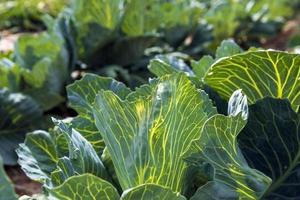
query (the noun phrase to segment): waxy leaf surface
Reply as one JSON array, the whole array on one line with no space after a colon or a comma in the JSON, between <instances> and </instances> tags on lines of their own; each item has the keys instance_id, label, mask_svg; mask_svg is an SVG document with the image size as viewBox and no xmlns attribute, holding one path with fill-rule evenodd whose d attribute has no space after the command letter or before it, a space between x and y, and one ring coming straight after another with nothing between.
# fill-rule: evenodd
<instances>
[{"instance_id":1,"label":"waxy leaf surface","mask_svg":"<svg viewBox=\"0 0 300 200\"><path fill-rule=\"evenodd\" d=\"M183 159L184 155L188 153L191 141L200 137L201 129L206 119L211 115L216 112L215 109L203 108L212 103L207 98L203 98L201 94L184 74L173 74L171 75L162 77L146 87L147 91L145 94L137 89L137 94L134 93L128 96L128 100L122 100L111 91L101 91L96 98L94 114L97 127L102 135L107 148L111 156L122 189L125 190L146 183L153 183L169 188L175 192L180 192L184 189L183 181L187 171L187 165ZM176 170L176 173L169 173Z\"/></svg>"},{"instance_id":2,"label":"waxy leaf surface","mask_svg":"<svg viewBox=\"0 0 300 200\"><path fill-rule=\"evenodd\" d=\"M159 185L151 184L146 184L138 186L137 187L126 190L122 195L121 200L137 200L135 199L148 200L186 200L186 198L178 193L173 192L173 191L168 188L163 187Z\"/></svg>"},{"instance_id":3,"label":"waxy leaf surface","mask_svg":"<svg viewBox=\"0 0 300 200\"><path fill-rule=\"evenodd\" d=\"M251 199L255 200L260 198L268 188L272 180L262 173L249 167L238 146L237 137L246 124L247 120L248 110L246 98L237 90L231 97L229 105L229 116L219 115L215 115L205 122L201 136L198 140L193 142L193 149L195 153L190 158L186 158L191 162L204 166L208 165L214 168L213 182L209 182L202 187L200 187L193 198L199 197L206 199Z\"/></svg>"},{"instance_id":4,"label":"waxy leaf surface","mask_svg":"<svg viewBox=\"0 0 300 200\"><path fill-rule=\"evenodd\" d=\"M93 146L98 153L102 152L104 148L104 144L101 135L95 125L95 122L93 114L93 104L95 100L97 93L103 90L111 90L121 98L124 99L130 91L125 85L110 78L106 78L102 77L92 74L86 74L82 79L72 84L67 87L68 97L70 106L78 112L79 116L72 120L72 126L84 136Z\"/></svg>"},{"instance_id":5,"label":"waxy leaf surface","mask_svg":"<svg viewBox=\"0 0 300 200\"><path fill-rule=\"evenodd\" d=\"M205 77L205 83L227 100L235 90L240 89L247 95L249 103L252 104L258 100L268 96L276 98L288 98L293 108L296 109L300 104L300 55L270 50L264 51L252 51L224 58L213 64L211 68L208 71Z\"/></svg>"}]
</instances>

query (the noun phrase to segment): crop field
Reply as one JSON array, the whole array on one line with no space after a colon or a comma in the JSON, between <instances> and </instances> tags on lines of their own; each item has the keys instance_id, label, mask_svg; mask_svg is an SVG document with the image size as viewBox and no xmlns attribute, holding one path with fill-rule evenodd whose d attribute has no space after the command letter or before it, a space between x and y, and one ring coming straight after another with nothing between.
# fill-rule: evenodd
<instances>
[{"instance_id":1,"label":"crop field","mask_svg":"<svg viewBox=\"0 0 300 200\"><path fill-rule=\"evenodd\" d=\"M300 200L300 0L0 0L0 200Z\"/></svg>"}]
</instances>

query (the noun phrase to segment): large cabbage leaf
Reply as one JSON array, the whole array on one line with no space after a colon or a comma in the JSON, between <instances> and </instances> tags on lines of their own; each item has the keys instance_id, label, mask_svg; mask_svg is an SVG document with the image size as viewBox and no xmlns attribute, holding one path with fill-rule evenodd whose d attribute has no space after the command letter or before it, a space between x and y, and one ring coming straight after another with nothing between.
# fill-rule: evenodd
<instances>
[{"instance_id":1,"label":"large cabbage leaf","mask_svg":"<svg viewBox=\"0 0 300 200\"><path fill-rule=\"evenodd\" d=\"M56 128L48 133L43 131L36 131L28 135L25 141L18 150L19 162L28 176L43 183L51 199L93 199L99 195L104 199L141 199L145 200L158 199L207 199L242 198L259 199L266 190L270 183L270 179L260 172L249 167L238 147L236 139L238 134L245 125L247 116L247 104L246 97L240 95L240 90L233 94L229 109L230 116L218 115L209 98L202 90L198 90L184 73L176 73L155 79L131 92L123 85L110 79L88 75L83 80L84 86L77 87L80 82L75 83L72 87L73 106L77 107L84 106L89 112L93 111L95 124L107 147L100 159L91 142L87 140L66 121L54 120ZM92 90L93 86L100 90ZM85 90L89 95L83 95Z\"/></svg>"},{"instance_id":2,"label":"large cabbage leaf","mask_svg":"<svg viewBox=\"0 0 300 200\"><path fill-rule=\"evenodd\" d=\"M278 200L298 199L300 195L299 189L300 175L299 177L300 163L300 114L295 112L292 108L290 102L286 99L283 100L266 97L266 98L259 100L249 108L249 122L239 136L239 140L240 146L246 158L251 166L261 171L273 179L273 183L272 184L265 194L263 199Z\"/></svg>"},{"instance_id":3,"label":"large cabbage leaf","mask_svg":"<svg viewBox=\"0 0 300 200\"><path fill-rule=\"evenodd\" d=\"M237 136L243 129L247 122L248 111L247 98L240 93L238 89L232 96L229 103L229 116L226 116L217 114L210 118L204 125L201 136L198 140L193 143L193 148L195 152L188 160L204 167L211 166L214 170L213 179L205 185L199 188L192 199L254 199L252 200L260 199L268 188L271 183L271 179L255 169L249 167L240 150L238 144Z\"/></svg>"},{"instance_id":4,"label":"large cabbage leaf","mask_svg":"<svg viewBox=\"0 0 300 200\"><path fill-rule=\"evenodd\" d=\"M149 85L141 88L134 93L130 94L126 100L122 100L116 95L109 91L103 91L97 95L94 107L94 113L97 127L102 135L115 167L116 173L123 190L146 183L153 183L167 187L177 192L182 192L184 188L184 178L187 171L187 165L183 159L184 155L188 154L190 145L193 140L199 138L201 129L206 119L216 111L206 113L204 109L204 105L211 105L208 98L203 98L201 94L183 74L175 74L171 76L165 76ZM170 174L171 171L176 171L176 174Z\"/></svg>"},{"instance_id":5,"label":"large cabbage leaf","mask_svg":"<svg viewBox=\"0 0 300 200\"><path fill-rule=\"evenodd\" d=\"M24 143L20 144L18 149L16 151L18 155L18 162L21 167L28 177L29 177L33 180L41 182L46 181L53 171L56 169L56 165L58 161L58 153L55 142L52 138L51 134L45 131L35 131L27 134Z\"/></svg>"},{"instance_id":6,"label":"large cabbage leaf","mask_svg":"<svg viewBox=\"0 0 300 200\"><path fill-rule=\"evenodd\" d=\"M223 97L228 99L230 92L235 90L241 88L249 98L250 104L249 121L245 128L238 136L240 146L250 166L261 171L270 177L273 181L270 187L264 195L262 199L293 199L299 196L299 188L298 183L300 179L297 173L299 170L299 116L298 112L300 101L300 84L299 80L300 74L300 63L299 55L276 51L269 50L267 51L251 51L226 58L220 60L211 67L205 77L205 82Z\"/></svg>"},{"instance_id":7,"label":"large cabbage leaf","mask_svg":"<svg viewBox=\"0 0 300 200\"><path fill-rule=\"evenodd\" d=\"M205 83L217 92L223 97L228 100L231 94L237 89L242 89L247 96L250 104L254 104L257 100L268 96L276 98L288 98L294 109L300 105L300 83L299 85L300 72L299 68L300 64L300 56L297 54L292 54L284 52L269 50L264 51L251 51L222 59L211 66L205 77Z\"/></svg>"},{"instance_id":8,"label":"large cabbage leaf","mask_svg":"<svg viewBox=\"0 0 300 200\"><path fill-rule=\"evenodd\" d=\"M54 119L57 130L49 132L41 131L37 131L28 134L24 143L20 144L17 153L19 157L19 163L27 176L34 180L44 183L48 189L60 185L71 176L87 173L90 173L104 179L110 179L106 171L106 169L98 155L90 143L68 124L62 121ZM67 147L67 151L62 149Z\"/></svg>"}]
</instances>

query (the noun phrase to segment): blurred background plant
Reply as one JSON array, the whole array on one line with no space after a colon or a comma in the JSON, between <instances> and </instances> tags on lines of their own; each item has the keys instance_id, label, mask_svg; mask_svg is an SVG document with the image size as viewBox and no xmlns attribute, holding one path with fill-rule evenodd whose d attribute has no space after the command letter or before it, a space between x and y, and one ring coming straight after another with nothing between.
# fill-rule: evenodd
<instances>
[{"instance_id":1,"label":"blurred background plant","mask_svg":"<svg viewBox=\"0 0 300 200\"><path fill-rule=\"evenodd\" d=\"M14 27L23 30L40 30L44 27L42 23L41 16L44 14L48 14L52 16L57 16L60 11L64 8L68 1L69 0L0 0L0 29L2 29Z\"/></svg>"}]
</instances>

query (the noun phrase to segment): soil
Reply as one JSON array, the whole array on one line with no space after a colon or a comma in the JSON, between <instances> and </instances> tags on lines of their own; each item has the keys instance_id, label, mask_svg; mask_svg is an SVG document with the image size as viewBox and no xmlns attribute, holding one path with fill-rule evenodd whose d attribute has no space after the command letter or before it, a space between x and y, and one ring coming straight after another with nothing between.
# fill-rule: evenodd
<instances>
[{"instance_id":1,"label":"soil","mask_svg":"<svg viewBox=\"0 0 300 200\"><path fill-rule=\"evenodd\" d=\"M16 193L21 196L24 195L30 195L37 194L42 192L41 185L40 183L30 180L25 174L19 166L5 166L5 170L7 174L11 180L13 182Z\"/></svg>"}]
</instances>

